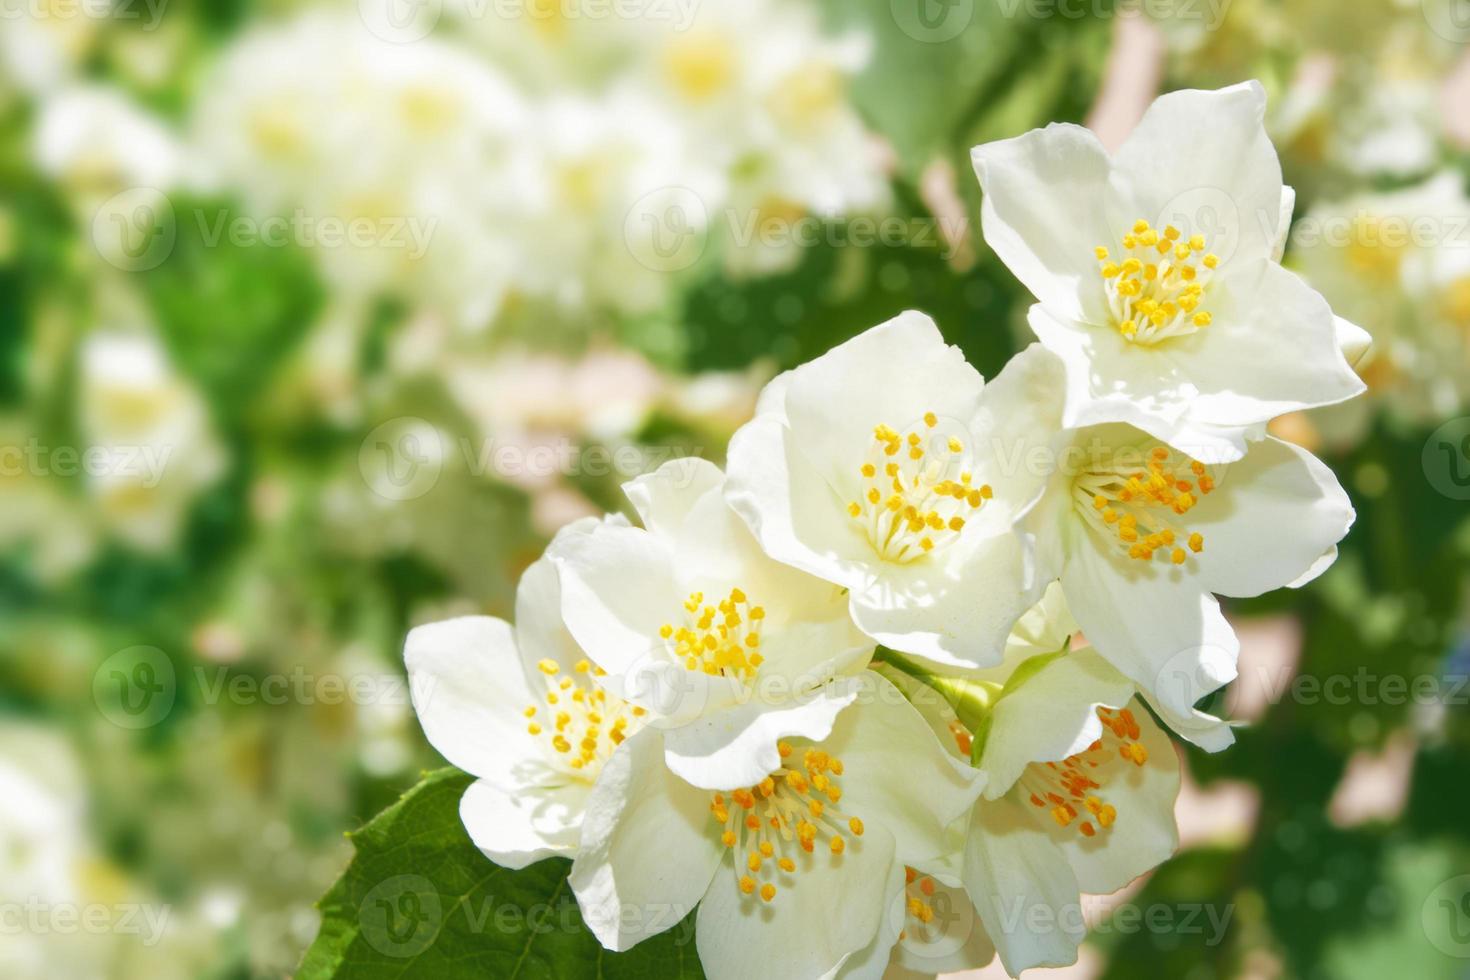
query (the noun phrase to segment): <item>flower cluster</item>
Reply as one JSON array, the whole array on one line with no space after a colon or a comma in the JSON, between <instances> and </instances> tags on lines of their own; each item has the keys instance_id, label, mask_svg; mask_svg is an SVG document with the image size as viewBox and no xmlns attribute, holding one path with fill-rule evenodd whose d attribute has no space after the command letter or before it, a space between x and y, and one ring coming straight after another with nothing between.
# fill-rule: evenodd
<instances>
[{"instance_id":1,"label":"flower cluster","mask_svg":"<svg viewBox=\"0 0 1470 980\"><path fill-rule=\"evenodd\" d=\"M1258 85L1163 96L1114 157L1081 127L1055 126L975 149L986 240L1039 300L1029 319L1039 339L987 384L924 314L907 312L774 379L729 447L727 468L680 459L624 487L640 522L589 518L564 528L520 582L515 625L477 616L418 627L406 641L417 711L430 740L449 760L477 777L460 806L466 830L489 858L512 869L554 854L573 858L570 880L586 921L606 948L621 951L697 910L697 949L710 976L880 976L891 962L926 975L978 965L998 954L1007 972L1073 962L1081 935L1080 894L1112 892L1173 853L1180 764L1167 730L1212 752L1232 743L1231 727L1195 705L1234 676L1238 645L1215 596L1248 596L1308 581L1329 565L1354 513L1331 471L1303 450L1265 435L1265 423L1282 412L1339 402L1362 390L1342 348L1360 333L1277 261L1292 199L1262 125L1265 99ZM1175 202L1204 186L1252 217L1219 236L1172 215Z\"/></svg>"}]
</instances>

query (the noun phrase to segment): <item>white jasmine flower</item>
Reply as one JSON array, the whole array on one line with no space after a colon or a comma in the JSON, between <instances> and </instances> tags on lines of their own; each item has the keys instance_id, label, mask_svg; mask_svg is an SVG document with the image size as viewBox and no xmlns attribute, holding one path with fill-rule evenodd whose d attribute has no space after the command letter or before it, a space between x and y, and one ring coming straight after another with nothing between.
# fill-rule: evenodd
<instances>
[{"instance_id":1,"label":"white jasmine flower","mask_svg":"<svg viewBox=\"0 0 1470 980\"><path fill-rule=\"evenodd\" d=\"M585 659L561 621L561 594L551 556L556 549L603 526L600 520L588 517L562 529L544 556L526 570L517 589L515 626L491 617L469 616L417 627L410 633L404 650L414 706L429 742L454 765L478 777L461 799L460 816L473 842L498 865L517 869L548 856L575 854L593 783L625 738L642 727L644 711L608 693L601 673Z\"/></svg>"},{"instance_id":2,"label":"white jasmine flower","mask_svg":"<svg viewBox=\"0 0 1470 980\"><path fill-rule=\"evenodd\" d=\"M894 959L907 963L927 951L954 948L960 940L978 957L993 943L1011 976L1033 966L1071 964L1083 932L1080 893L1109 894L1169 857L1179 844L1172 810L1181 779L1176 750L1142 705L1142 692L1092 649L1067 650L1069 635L1076 627L1056 586L1021 621L1009 640L1005 665L985 673L984 682L968 678L960 682L978 689L958 698L967 720L915 678L884 669L903 688L952 752L966 760L976 755L987 785L951 855L932 867L938 886L960 884L966 892L937 894L938 901L962 912L930 928L928 945L914 947L905 934ZM1224 723L1200 712L1196 727L1225 730ZM981 922L971 925L964 914L977 915Z\"/></svg>"},{"instance_id":3,"label":"white jasmine flower","mask_svg":"<svg viewBox=\"0 0 1470 980\"><path fill-rule=\"evenodd\" d=\"M1040 341L1064 359L1068 381L1063 423L1071 428L1102 422L1128 422L1177 445L1220 447L1221 454L1244 454L1248 428L1292 410L1341 402L1363 388L1337 347L1332 313L1323 298L1275 261L1272 250L1290 213L1276 154L1262 124L1266 97L1255 82L1215 91L1180 91L1160 97L1114 157L1085 128L1061 124L975 148L972 159L985 193L982 214L985 239L1038 299L1029 320Z\"/></svg>"},{"instance_id":4,"label":"white jasmine flower","mask_svg":"<svg viewBox=\"0 0 1470 980\"><path fill-rule=\"evenodd\" d=\"M1022 353L988 388L957 348L947 346L930 318L909 311L774 379L761 396L756 418L737 432L730 443L728 499L771 556L848 590L852 616L859 627L886 646L956 668L996 665L1011 624L1036 600L1019 539L1011 531L1013 520L1032 501L1036 483L1016 466L1003 466L993 449L1016 442L1044 442L1049 433L1039 399L1054 399L1061 382L1041 377L1060 368L1044 351Z\"/></svg>"},{"instance_id":5,"label":"white jasmine flower","mask_svg":"<svg viewBox=\"0 0 1470 980\"><path fill-rule=\"evenodd\" d=\"M1038 574L1043 581L1059 579L1072 615L1098 652L1145 692L1180 734L1214 750L1228 743L1228 734L1200 727L1194 703L1234 677L1238 643L1214 596L1247 597L1308 581L1330 565L1355 513L1332 472L1306 451L1271 437L1251 444L1244 457L1228 465L1202 463L1130 424L1111 423L1060 432L1051 442L1052 470L1039 497L1021 523L1036 544Z\"/></svg>"},{"instance_id":6,"label":"white jasmine flower","mask_svg":"<svg viewBox=\"0 0 1470 980\"><path fill-rule=\"evenodd\" d=\"M592 661L607 672L606 686L649 711L661 737L668 769L699 788L727 790L755 784L778 766L777 741L789 735L818 740L826 737L838 712L854 700L852 685L833 681L863 670L874 646L848 619L845 599L831 584L769 559L724 502L724 476L715 465L696 459L674 460L623 488L643 519L643 529L607 523L568 541L553 556L561 577L562 611L568 628Z\"/></svg>"},{"instance_id":7,"label":"white jasmine flower","mask_svg":"<svg viewBox=\"0 0 1470 980\"><path fill-rule=\"evenodd\" d=\"M995 704L980 767L988 777L985 799L975 805L963 855L962 880L1009 975L1034 967L1072 964L1084 932L1080 893L1109 894L1171 856L1179 844L1173 809L1181 781L1176 749L1135 697L1135 687L1092 650L1080 650L1057 657L1003 695Z\"/></svg>"},{"instance_id":8,"label":"white jasmine flower","mask_svg":"<svg viewBox=\"0 0 1470 980\"><path fill-rule=\"evenodd\" d=\"M803 978L830 975L874 940L897 869L937 859L950 839L945 830L967 811L982 786L978 772L946 753L920 715L889 682L870 672L846 680L862 704L838 716L829 736L818 742L794 738L778 743L778 764L748 787L710 794L676 777L665 767L657 729L643 729L607 765L590 801L580 852L569 877L589 926L606 947L619 951L670 927L699 902L696 937L701 963L714 980L737 977Z\"/></svg>"}]
</instances>

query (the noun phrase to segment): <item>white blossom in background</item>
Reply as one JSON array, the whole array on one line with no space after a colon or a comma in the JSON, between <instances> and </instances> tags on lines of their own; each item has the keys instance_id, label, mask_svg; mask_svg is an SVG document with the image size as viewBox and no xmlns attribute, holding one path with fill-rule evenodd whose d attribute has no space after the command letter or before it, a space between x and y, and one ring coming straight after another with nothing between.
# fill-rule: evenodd
<instances>
[{"instance_id":1,"label":"white blossom in background","mask_svg":"<svg viewBox=\"0 0 1470 980\"><path fill-rule=\"evenodd\" d=\"M496 70L459 46L434 40L398 45L375 36L355 15L312 12L284 25L258 28L235 41L216 64L193 111L195 138L208 180L221 190L239 192L256 218L301 212L313 241L297 241L313 249L326 277L338 290L369 296L389 291L443 311L464 329L482 329L496 314L517 279L518 219L525 188L536 172L521 147L527 119L520 96ZM355 223L367 229L356 244L326 245L318 237L329 222Z\"/></svg>"},{"instance_id":2,"label":"white blossom in background","mask_svg":"<svg viewBox=\"0 0 1470 980\"><path fill-rule=\"evenodd\" d=\"M161 120L132 102L121 90L99 85L76 85L47 96L41 105L33 139L35 159L43 174L77 191L109 194L132 188L168 189L178 182L185 169L184 150L178 139Z\"/></svg>"},{"instance_id":3,"label":"white blossom in background","mask_svg":"<svg viewBox=\"0 0 1470 980\"><path fill-rule=\"evenodd\" d=\"M1316 204L1292 230L1290 259L1303 275L1343 313L1372 333L1372 352L1361 369L1375 399L1382 399L1393 413L1417 423L1453 416L1470 398L1470 203L1461 174L1447 170L1417 184L1394 191L1357 194ZM1370 403L1365 400L1317 413L1327 434L1349 436L1365 426Z\"/></svg>"},{"instance_id":4,"label":"white blossom in background","mask_svg":"<svg viewBox=\"0 0 1470 980\"><path fill-rule=\"evenodd\" d=\"M93 50L111 14L109 7L95 3L68 3L55 0L51 3L39 2L20 3L6 8L5 29L0 32L0 93L11 86L31 96L54 90L75 77L82 63Z\"/></svg>"},{"instance_id":5,"label":"white blossom in background","mask_svg":"<svg viewBox=\"0 0 1470 980\"><path fill-rule=\"evenodd\" d=\"M799 255L792 224L807 218L832 219L883 208L889 203L885 156L877 140L867 131L847 97L850 80L869 60L869 42L862 35L825 36L812 7L778 0L738 4L699 4L687 29L661 22L638 36L644 47L632 78L654 98L666 104L696 148L702 163L725 174L730 189L724 202L708 202L717 239L731 272L767 273L789 267ZM770 234L767 242L758 235L762 228Z\"/></svg>"},{"instance_id":6,"label":"white blossom in background","mask_svg":"<svg viewBox=\"0 0 1470 980\"><path fill-rule=\"evenodd\" d=\"M159 339L145 331L103 330L87 335L79 351L78 387L79 391L78 423L86 448L83 458L87 485L102 523L114 534L141 550L158 551L174 546L193 499L222 473L227 458L213 431L202 395L171 366Z\"/></svg>"}]
</instances>

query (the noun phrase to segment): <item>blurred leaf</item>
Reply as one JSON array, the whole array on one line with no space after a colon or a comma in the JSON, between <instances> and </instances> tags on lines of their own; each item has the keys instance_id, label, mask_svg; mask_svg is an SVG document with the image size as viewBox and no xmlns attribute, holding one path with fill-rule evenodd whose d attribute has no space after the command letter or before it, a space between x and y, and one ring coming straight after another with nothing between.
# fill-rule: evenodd
<instances>
[{"instance_id":1,"label":"blurred leaf","mask_svg":"<svg viewBox=\"0 0 1470 980\"><path fill-rule=\"evenodd\" d=\"M352 837L357 854L342 877L320 902L322 927L296 975L299 980L378 980L427 980L597 977L618 980L651 977L694 980L704 977L694 947L692 918L622 954L610 953L586 930L565 879L571 863L562 859L545 860L518 872L494 866L469 840L458 818L459 799L473 778L448 767L433 773Z\"/></svg>"}]
</instances>

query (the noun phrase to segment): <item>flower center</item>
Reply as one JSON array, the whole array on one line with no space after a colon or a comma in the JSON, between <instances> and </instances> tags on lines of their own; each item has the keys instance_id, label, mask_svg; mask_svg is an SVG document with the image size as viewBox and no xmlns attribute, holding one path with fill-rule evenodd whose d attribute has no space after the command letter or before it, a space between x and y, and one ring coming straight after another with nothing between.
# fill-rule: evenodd
<instances>
[{"instance_id":1,"label":"flower center","mask_svg":"<svg viewBox=\"0 0 1470 980\"><path fill-rule=\"evenodd\" d=\"M1215 485L1203 464L1161 445L1153 447L1143 467L1123 465L1093 467L1078 475L1072 489L1075 510L1092 526L1107 536L1114 536L1130 558L1149 561L1159 552L1177 565L1187 561L1186 545L1195 554L1203 550L1204 542L1201 533L1187 533L1170 517L1182 517L1199 502L1196 493L1209 494Z\"/></svg>"},{"instance_id":2,"label":"flower center","mask_svg":"<svg viewBox=\"0 0 1470 980\"><path fill-rule=\"evenodd\" d=\"M1104 832L1113 826L1118 816L1116 809L1099 795L1115 767L1128 763L1141 767L1149 760L1146 748L1139 740L1141 731L1130 709L1114 710L1100 706L1096 712L1103 723L1103 735L1086 749L1059 762L1033 763L1024 770L1017 784L1033 806L1047 811L1060 828L1071 828L1077 820L1076 829L1085 837L1095 837L1100 827ZM1082 816L1083 811L1092 819Z\"/></svg>"},{"instance_id":3,"label":"flower center","mask_svg":"<svg viewBox=\"0 0 1470 980\"><path fill-rule=\"evenodd\" d=\"M939 418L929 411L920 422L901 433L882 423L874 428L874 438L860 472L864 487L861 499L848 503L848 514L861 528L882 559L903 563L911 562L957 539L966 522L965 516L978 509L993 495L990 485L972 485L971 459L961 435L938 432Z\"/></svg>"},{"instance_id":4,"label":"flower center","mask_svg":"<svg viewBox=\"0 0 1470 980\"><path fill-rule=\"evenodd\" d=\"M1210 325L1212 314L1199 308L1206 287L1220 260L1214 253L1205 253L1206 241L1200 233L1182 240L1180 231L1171 225L1160 230L1152 228L1147 221L1140 218L1122 238L1122 253L1116 261L1106 246L1098 245L1095 250L1116 329L1130 342L1152 344L1168 338L1191 334Z\"/></svg>"},{"instance_id":5,"label":"flower center","mask_svg":"<svg viewBox=\"0 0 1470 980\"><path fill-rule=\"evenodd\" d=\"M929 939L928 928L935 918L933 900L936 890L935 880L911 867L905 867L906 878L904 894L907 917L914 922L906 924L899 937L900 941L907 939L909 928L915 928L922 937Z\"/></svg>"},{"instance_id":6,"label":"flower center","mask_svg":"<svg viewBox=\"0 0 1470 980\"><path fill-rule=\"evenodd\" d=\"M690 102L698 103L707 101L724 91L734 82L737 70L737 52L731 41L716 33L706 31L683 35L668 45L663 56L665 73L673 89Z\"/></svg>"},{"instance_id":7,"label":"flower center","mask_svg":"<svg viewBox=\"0 0 1470 980\"><path fill-rule=\"evenodd\" d=\"M533 736L546 736L559 757L564 757L569 767L595 779L602 766L627 736L641 726L646 710L611 696L595 681L606 672L584 659L577 663L572 674L564 674L554 660L542 659L537 666L547 686L542 705L532 703L522 712L528 720L527 731Z\"/></svg>"},{"instance_id":8,"label":"flower center","mask_svg":"<svg viewBox=\"0 0 1470 980\"><path fill-rule=\"evenodd\" d=\"M843 815L836 807L842 796L838 780L844 770L841 760L813 747L802 752L799 768L791 759L795 749L783 741L778 746L783 765L755 786L713 795L710 810L715 821L722 826L721 842L734 853L738 887L745 896L758 893L763 901L770 902L777 893L776 879L785 883L800 870L795 848L813 856L820 840L832 856L843 855L849 838L861 837L865 829L859 817Z\"/></svg>"},{"instance_id":9,"label":"flower center","mask_svg":"<svg viewBox=\"0 0 1470 980\"><path fill-rule=\"evenodd\" d=\"M693 592L684 604L686 623L676 628L671 622L660 627L659 634L676 658L689 670L735 677L743 681L749 681L764 660L759 652L761 627L765 616L764 607L750 604L745 592L736 587L716 606L705 605L703 592Z\"/></svg>"}]
</instances>

